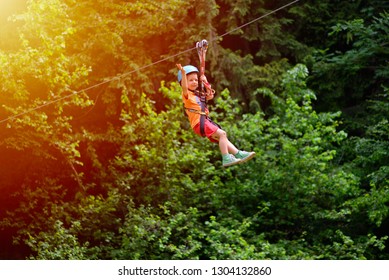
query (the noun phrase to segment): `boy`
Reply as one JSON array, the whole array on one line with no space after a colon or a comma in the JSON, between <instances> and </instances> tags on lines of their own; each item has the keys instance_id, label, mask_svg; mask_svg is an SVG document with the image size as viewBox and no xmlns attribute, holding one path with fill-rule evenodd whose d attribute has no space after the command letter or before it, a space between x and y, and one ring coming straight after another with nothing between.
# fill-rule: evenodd
<instances>
[{"instance_id":1,"label":"boy","mask_svg":"<svg viewBox=\"0 0 389 280\"><path fill-rule=\"evenodd\" d=\"M208 118L209 112L205 104L205 99L209 100L213 99L215 93L207 81L205 75L200 76L200 80L205 84L205 93L202 93L197 90L199 83L198 77L199 73L198 69L191 65L189 65L182 67L181 64L176 64L178 70L178 81L182 88L182 97L184 104L186 113L189 119L191 126L195 133L200 136L207 137L211 142L218 143L222 157L223 168L229 166L245 162L249 160L255 156L255 152L240 151L228 140L226 132Z\"/></svg>"}]
</instances>

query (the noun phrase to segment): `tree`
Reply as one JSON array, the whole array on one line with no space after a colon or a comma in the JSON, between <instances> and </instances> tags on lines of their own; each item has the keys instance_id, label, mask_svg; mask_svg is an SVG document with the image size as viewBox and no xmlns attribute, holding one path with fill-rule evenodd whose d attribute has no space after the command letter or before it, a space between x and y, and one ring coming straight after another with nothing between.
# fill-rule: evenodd
<instances>
[{"instance_id":1,"label":"tree","mask_svg":"<svg viewBox=\"0 0 389 280\"><path fill-rule=\"evenodd\" d=\"M171 26L166 23L171 21L171 16L185 3L181 1L161 1L161 3L140 1L115 3L101 1L92 7L90 1L64 1L48 0L38 2L30 0L26 13L14 17L15 21L21 22L19 30L20 45L0 52L0 60L3 67L0 71L1 91L0 100L2 104L0 112L2 130L0 149L4 157L0 159L2 189L4 194L1 198L3 210L16 211L21 219L33 226L39 221L28 219L29 211L39 214L41 205L35 205L30 208L9 197L17 197L23 193L37 193L56 190L53 196L64 197L64 201L71 200L79 194L107 192L103 187L106 180L105 166L115 155L119 141L116 137L122 123L120 119L121 110L133 106L141 97L139 91L144 90L150 94L152 84L148 78L153 71L140 75L123 75L110 84L103 82L107 77L112 80L114 76L149 62L155 54L145 52L143 43L155 36L171 30ZM144 25L149 27L149 34L144 34L138 27ZM141 43L124 45L123 42L143 42ZM135 118L142 118L138 113L133 111Z\"/></svg>"},{"instance_id":2,"label":"tree","mask_svg":"<svg viewBox=\"0 0 389 280\"><path fill-rule=\"evenodd\" d=\"M387 46L388 28L388 14L384 12L373 19L371 23L367 23L362 19L355 19L351 21L340 23L332 27L331 36L338 35L340 41L345 41L349 47L345 50L341 50L327 52L317 52L317 61L313 69L313 74L311 84L321 92L320 100L323 105L317 104L325 111L328 107L335 108L343 108L346 114L346 120L356 119L356 122L348 121L350 131L355 130L358 134L359 128L355 127L359 121L364 121L366 113L357 113L361 109L366 108L365 101L374 98L383 92L382 85L387 86L385 79L388 73L388 69L385 60L388 56ZM330 80L332 83L321 83L322 79ZM358 115L363 116L358 121Z\"/></svg>"},{"instance_id":3,"label":"tree","mask_svg":"<svg viewBox=\"0 0 389 280\"><path fill-rule=\"evenodd\" d=\"M359 76L365 89L375 88L365 107L369 113L358 137L347 137L351 125L342 126L340 108L328 108L330 100L321 99L327 84L339 83L342 87L349 72L337 82L326 71L335 65L354 71L347 59L354 57L381 59L386 53L380 44L386 34L386 13L372 20L377 1L369 8L362 0L344 4L334 19L306 17L308 11L329 15L333 8L328 1L315 6L308 2L269 16L259 23L217 41L215 36L278 7L273 1L242 1L238 3L227 1L98 1L28 1L28 12L13 18L21 25L13 38L20 38L19 44L12 47L1 44L0 96L2 125L0 143L0 175L2 191L0 224L19 244L27 246L23 257L38 259L386 259L387 217L387 103L386 66L375 73L373 84ZM170 83L176 76L175 62L197 64L197 53L189 50L203 37L210 41L207 69L218 91L218 98L211 102L213 118L222 125L239 148L257 151L257 157L244 165L226 169L220 168L220 154L217 146L193 134L182 111L181 90L177 83ZM316 42L329 50L305 58L309 67L297 63L317 47L305 34L324 34L347 10L366 15L366 21L341 22L332 29L333 35ZM353 44L340 44L343 55L330 54L345 37ZM317 25L304 29L304 23L317 21ZM230 38L238 40L239 48L231 44ZM324 102L320 110L315 96Z\"/></svg>"}]
</instances>

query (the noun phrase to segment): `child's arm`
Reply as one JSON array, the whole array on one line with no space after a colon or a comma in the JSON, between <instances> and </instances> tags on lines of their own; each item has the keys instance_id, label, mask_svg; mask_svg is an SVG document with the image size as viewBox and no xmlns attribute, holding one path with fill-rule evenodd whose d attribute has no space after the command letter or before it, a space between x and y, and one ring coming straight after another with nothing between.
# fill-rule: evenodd
<instances>
[{"instance_id":1,"label":"child's arm","mask_svg":"<svg viewBox=\"0 0 389 280\"><path fill-rule=\"evenodd\" d=\"M183 92L185 98L188 98L188 87L186 73L184 69L181 64L176 64L177 68L181 71L182 76L181 85Z\"/></svg>"},{"instance_id":2,"label":"child's arm","mask_svg":"<svg viewBox=\"0 0 389 280\"><path fill-rule=\"evenodd\" d=\"M215 90L212 89L210 84L209 84L205 75L204 75L200 77L201 81L203 81L204 84L206 89L206 99L209 100L213 99L214 98Z\"/></svg>"}]
</instances>

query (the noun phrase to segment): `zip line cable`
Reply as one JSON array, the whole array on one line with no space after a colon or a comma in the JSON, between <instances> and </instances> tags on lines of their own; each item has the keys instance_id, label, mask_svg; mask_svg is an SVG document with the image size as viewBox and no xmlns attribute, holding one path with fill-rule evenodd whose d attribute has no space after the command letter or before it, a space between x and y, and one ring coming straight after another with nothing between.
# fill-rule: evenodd
<instances>
[{"instance_id":1,"label":"zip line cable","mask_svg":"<svg viewBox=\"0 0 389 280\"><path fill-rule=\"evenodd\" d=\"M269 12L250 21L231 30L221 35L220 35L215 39L213 41L225 36L236 31L245 27L253 23L266 17L283 9L296 3L300 1L301 0L295 0L283 6Z\"/></svg>"},{"instance_id":2,"label":"zip line cable","mask_svg":"<svg viewBox=\"0 0 389 280\"><path fill-rule=\"evenodd\" d=\"M49 101L47 101L42 104L17 114L8 117L2 120L0 120L0 124L17 118L32 112L51 105L69 98L71 97L98 87L129 75L133 73L150 67L181 55L187 53L196 49L195 47L179 52L175 54L159 60L155 62L142 66L131 71L123 73L108 80L106 80L78 91L72 93L62 97ZM216 41L223 37L232 33L247 26L268 16L286 8L300 1L301 0L296 0L269 12L252 20L229 31L218 36L209 42Z\"/></svg>"}]
</instances>

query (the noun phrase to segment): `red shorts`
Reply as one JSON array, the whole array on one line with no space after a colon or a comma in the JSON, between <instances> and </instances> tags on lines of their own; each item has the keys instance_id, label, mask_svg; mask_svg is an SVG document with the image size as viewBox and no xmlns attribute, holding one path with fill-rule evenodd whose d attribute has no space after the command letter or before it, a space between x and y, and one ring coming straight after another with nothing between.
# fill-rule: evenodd
<instances>
[{"instance_id":1,"label":"red shorts","mask_svg":"<svg viewBox=\"0 0 389 280\"><path fill-rule=\"evenodd\" d=\"M219 143L220 142L216 139L212 138L212 136L219 128L217 125L207 119L205 119L204 123L204 127L205 137L207 137L211 142L215 143ZM200 130L200 123L198 123L193 129L196 134L202 137Z\"/></svg>"}]
</instances>

